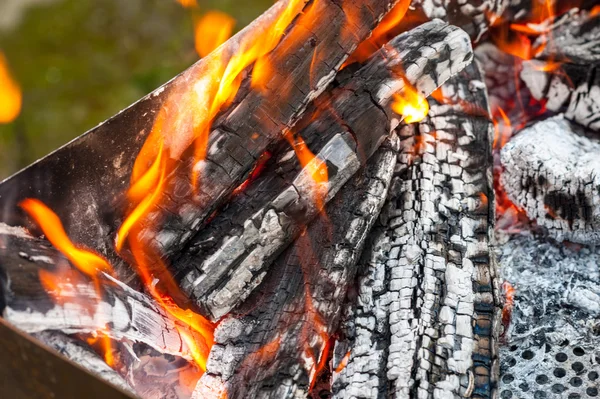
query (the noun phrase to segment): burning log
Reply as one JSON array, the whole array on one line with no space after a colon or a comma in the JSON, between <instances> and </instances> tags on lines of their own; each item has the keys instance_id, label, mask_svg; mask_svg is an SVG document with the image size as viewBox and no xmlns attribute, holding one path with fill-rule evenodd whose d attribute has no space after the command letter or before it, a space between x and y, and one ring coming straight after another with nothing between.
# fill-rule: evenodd
<instances>
[{"instance_id":1,"label":"burning log","mask_svg":"<svg viewBox=\"0 0 600 399\"><path fill-rule=\"evenodd\" d=\"M356 397L365 398L394 396L445 397L493 397L498 373L496 346L499 323L498 307L500 303L494 258L489 244L493 229L493 205L491 141L493 129L490 120L485 89L477 65L473 64L444 85L438 98L442 103L431 100L430 116L417 126L406 126L400 131L401 147L396 171L380 221L370 234L368 246L361 261L357 299L354 310L343 326L344 338L337 341L334 356L333 391L336 398Z\"/></svg>"},{"instance_id":2,"label":"burning log","mask_svg":"<svg viewBox=\"0 0 600 399\"><path fill-rule=\"evenodd\" d=\"M135 392L119 374L107 365L105 361L88 347L81 342L63 333L56 331L42 331L31 335L48 346L87 370L114 385L135 396Z\"/></svg>"},{"instance_id":3,"label":"burning log","mask_svg":"<svg viewBox=\"0 0 600 399\"><path fill-rule=\"evenodd\" d=\"M564 112L566 118L596 131L600 131L600 77L597 71L600 49L600 16L590 16L585 12L573 15L542 38L548 43L537 59L524 62L521 77L536 99L546 101L546 105L549 110L557 112Z\"/></svg>"},{"instance_id":4,"label":"burning log","mask_svg":"<svg viewBox=\"0 0 600 399\"><path fill-rule=\"evenodd\" d=\"M186 325L171 318L147 296L132 289L105 274L104 291L100 302L96 290L91 282L77 280L77 273L71 274L72 280L62 280L47 293L48 282L43 281L43 271L55 271L68 264L64 257L42 240L32 238L25 231L0 224L0 276L4 276L0 281L0 310L3 318L23 331L34 334L50 331L56 331L68 334L92 334L101 333L117 341L124 340L146 344L159 352L182 357L188 360L192 358L191 349L182 335L181 330L195 336ZM51 293L60 294L62 299L57 302L52 298Z\"/></svg>"},{"instance_id":5,"label":"burning log","mask_svg":"<svg viewBox=\"0 0 600 399\"><path fill-rule=\"evenodd\" d=\"M448 1L420 0L413 0L410 5L420 11L429 19L438 18L442 19L465 30L474 41L478 41L484 36L494 19L501 15L511 2L507 0L479 0L475 1L455 0Z\"/></svg>"},{"instance_id":6,"label":"burning log","mask_svg":"<svg viewBox=\"0 0 600 399\"><path fill-rule=\"evenodd\" d=\"M529 218L534 220L558 241L566 240L587 244L600 244L600 157L600 140L596 137L588 135L560 115L537 123L529 128L524 129L503 148L501 159L504 170L501 181L510 199L525 210Z\"/></svg>"},{"instance_id":7,"label":"burning log","mask_svg":"<svg viewBox=\"0 0 600 399\"><path fill-rule=\"evenodd\" d=\"M396 161L397 137L393 136L341 190L327 206L324 214L314 220L294 244L278 257L262 285L241 308L222 320L215 333L216 341L207 364L207 372L200 381L196 391L197 397L209 397L216 387L226 388L229 398L256 397L293 397L306 396L328 357L327 345L337 328L340 316L340 310L347 291L354 281L357 259L370 230L384 202Z\"/></svg>"},{"instance_id":8,"label":"burning log","mask_svg":"<svg viewBox=\"0 0 600 399\"><path fill-rule=\"evenodd\" d=\"M329 183L315 186L314 177L307 173L310 165L300 172L291 186L284 187L262 206L244 204L250 209L260 209L251 215L234 206L220 217L215 229L209 228L198 237L199 242L214 238L214 230L221 230L221 244L208 254L200 257L196 253L181 258L176 269L195 267L185 277L182 283L184 290L214 319L221 317L244 300L265 276L267 268L273 260L300 232L320 210L314 195L320 196L325 204L359 167L368 159L379 144L399 122L400 118L387 107L393 95L407 91L406 81L414 84L419 92L427 95L452 75L462 69L472 58L468 37L458 29L434 20L400 36L383 49L366 65L325 97L314 110L305 117L300 136L310 138L341 132L324 145L319 155L312 162L325 162L329 170ZM222 231L222 225L235 227L230 231ZM408 65L404 75L398 71L404 65ZM257 200L262 202L265 193L261 191ZM430 72L431 67L437 70L435 74ZM421 50L427 44L427 53Z\"/></svg>"}]
</instances>

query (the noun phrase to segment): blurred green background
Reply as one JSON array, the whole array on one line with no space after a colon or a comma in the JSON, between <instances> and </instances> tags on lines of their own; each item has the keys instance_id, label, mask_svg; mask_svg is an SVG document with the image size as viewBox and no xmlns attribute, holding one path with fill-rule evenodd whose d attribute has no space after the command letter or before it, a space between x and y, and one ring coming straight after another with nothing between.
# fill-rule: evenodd
<instances>
[{"instance_id":1,"label":"blurred green background","mask_svg":"<svg viewBox=\"0 0 600 399\"><path fill-rule=\"evenodd\" d=\"M198 60L194 47L193 19L208 10L215 9L227 12L237 20L236 31L242 28L270 6L274 0L198 0L198 8L184 8L175 0L0 0L0 49L7 58L11 73L23 90L23 106L20 116L12 123L0 126L0 179L4 178L86 131L153 90Z\"/></svg>"}]
</instances>

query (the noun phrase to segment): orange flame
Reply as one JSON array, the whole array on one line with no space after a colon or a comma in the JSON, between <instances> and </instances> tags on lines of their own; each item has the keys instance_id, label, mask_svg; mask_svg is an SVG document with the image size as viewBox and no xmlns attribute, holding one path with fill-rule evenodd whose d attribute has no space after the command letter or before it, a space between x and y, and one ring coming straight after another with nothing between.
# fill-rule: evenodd
<instances>
[{"instance_id":1,"label":"orange flame","mask_svg":"<svg viewBox=\"0 0 600 399\"><path fill-rule=\"evenodd\" d=\"M340 373L346 366L349 360L351 355L351 351L349 350L343 357L338 365L335 370L336 373Z\"/></svg>"},{"instance_id":2,"label":"orange flame","mask_svg":"<svg viewBox=\"0 0 600 399\"><path fill-rule=\"evenodd\" d=\"M176 0L179 4L186 8L193 8L198 7L197 0Z\"/></svg>"},{"instance_id":3,"label":"orange flame","mask_svg":"<svg viewBox=\"0 0 600 399\"><path fill-rule=\"evenodd\" d=\"M308 147L300 135L295 135L290 131L285 131L284 136L292 147L302 167L306 169L316 184L313 194L315 199L315 203L319 209L323 209L324 205L324 201L327 193L323 188L323 185L328 182L328 172L326 163L314 155Z\"/></svg>"},{"instance_id":4,"label":"orange flame","mask_svg":"<svg viewBox=\"0 0 600 399\"><path fill-rule=\"evenodd\" d=\"M23 209L33 218L44 234L54 247L58 250L76 267L83 273L92 278L97 278L99 272L103 272L114 275L113 269L106 259L89 249L76 247L68 237L59 218L53 211L40 201L35 199L25 199L18 205Z\"/></svg>"},{"instance_id":5,"label":"orange flame","mask_svg":"<svg viewBox=\"0 0 600 399\"><path fill-rule=\"evenodd\" d=\"M12 77L9 71L7 60L2 52L0 52L0 124L5 124L14 121L20 113L22 104L22 94L19 86Z\"/></svg>"},{"instance_id":6,"label":"orange flame","mask_svg":"<svg viewBox=\"0 0 600 399\"><path fill-rule=\"evenodd\" d=\"M360 44L354 52L344 64L342 68L353 63L357 62L361 63L365 61L388 41L390 33L398 26L403 19L408 9L411 2L410 0L400 0L386 15L372 32L371 36Z\"/></svg>"},{"instance_id":7,"label":"orange flame","mask_svg":"<svg viewBox=\"0 0 600 399\"><path fill-rule=\"evenodd\" d=\"M594 17L598 15L600 15L600 5L595 5L590 11L590 17Z\"/></svg>"},{"instance_id":8,"label":"orange flame","mask_svg":"<svg viewBox=\"0 0 600 399\"><path fill-rule=\"evenodd\" d=\"M101 299L99 275L103 272L113 275L114 271L106 259L91 250L77 247L69 239L59 218L53 211L40 201L35 199L25 199L18 205L31 216L53 246L60 252L80 271L93 280L97 294L97 304ZM59 303L64 303L70 300L77 300L76 288L79 278L68 269L59 269L54 273L40 268L39 275L41 284L53 297ZM98 329L101 351L107 364L112 367L116 364L112 353L111 342L107 334L108 328L106 324Z\"/></svg>"},{"instance_id":9,"label":"orange flame","mask_svg":"<svg viewBox=\"0 0 600 399\"><path fill-rule=\"evenodd\" d=\"M414 123L423 120L427 115L429 111L429 105L427 99L421 94L405 79L405 87L401 92L394 94L394 100L391 106L392 110L398 114L404 117L404 122L409 123Z\"/></svg>"},{"instance_id":10,"label":"orange flame","mask_svg":"<svg viewBox=\"0 0 600 399\"><path fill-rule=\"evenodd\" d=\"M216 11L209 11L200 18L194 23L195 37L195 44L196 50L200 57L204 57L213 51L227 40L231 35L236 22L234 18L224 12Z\"/></svg>"}]
</instances>

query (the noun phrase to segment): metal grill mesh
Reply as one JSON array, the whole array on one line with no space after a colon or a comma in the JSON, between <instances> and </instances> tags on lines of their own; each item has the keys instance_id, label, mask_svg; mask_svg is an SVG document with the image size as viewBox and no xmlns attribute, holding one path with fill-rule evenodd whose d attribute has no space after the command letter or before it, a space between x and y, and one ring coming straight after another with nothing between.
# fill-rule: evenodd
<instances>
[{"instance_id":1,"label":"metal grill mesh","mask_svg":"<svg viewBox=\"0 0 600 399\"><path fill-rule=\"evenodd\" d=\"M500 248L501 275L517 288L511 323L503 338L500 350L500 370L499 397L503 399L516 398L532 398L536 399L553 398L600 398L600 275L598 266L600 262L600 249L582 248L572 248L539 240L530 235L512 236Z\"/></svg>"}]
</instances>

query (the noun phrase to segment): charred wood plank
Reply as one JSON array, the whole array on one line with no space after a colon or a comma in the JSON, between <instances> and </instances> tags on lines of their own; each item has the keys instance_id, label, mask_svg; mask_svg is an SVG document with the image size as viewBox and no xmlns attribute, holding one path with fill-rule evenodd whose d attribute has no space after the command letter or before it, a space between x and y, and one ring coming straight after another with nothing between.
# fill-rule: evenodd
<instances>
[{"instance_id":1,"label":"charred wood plank","mask_svg":"<svg viewBox=\"0 0 600 399\"><path fill-rule=\"evenodd\" d=\"M439 18L459 27L467 32L474 41L478 41L484 36L491 24L493 19L499 17L510 4L510 0L478 0L474 1L458 0L443 1L429 0L412 0L411 7L419 10L430 19Z\"/></svg>"},{"instance_id":2,"label":"charred wood plank","mask_svg":"<svg viewBox=\"0 0 600 399\"><path fill-rule=\"evenodd\" d=\"M216 341L207 365L207 372L198 384L196 395L206 398L217 386L227 390L229 398L260 397L280 398L305 397L314 381L319 364L325 362L328 354L324 347L337 328L343 301L354 279L357 260L370 230L384 203L397 156L397 138L395 134L342 189L328 205L324 214L313 221L303 234L277 260L263 283L242 308L222 320L216 330ZM270 346L271 352L266 356L257 355Z\"/></svg>"},{"instance_id":3,"label":"charred wood plank","mask_svg":"<svg viewBox=\"0 0 600 399\"><path fill-rule=\"evenodd\" d=\"M114 233L123 221L125 207L123 200L135 158L161 110L178 114L193 105L178 101L185 95L191 96L209 75L208 71L224 57L241 51L242 43L264 31L291 3L297 16L274 49L263 59L269 70L269 78L261 90L250 89L248 72L236 99L213 124L205 160L198 165L189 165L188 158L181 155L191 143L172 143L169 154L181 164L175 179L171 177L167 195L157 217L166 219L161 228L151 229L149 236L156 238L147 244L160 256L178 256L193 233L201 229L206 218L229 197L230 193L245 180L257 160L270 143L280 139L283 131L292 127L310 102L324 91L348 56L370 33L397 0L308 0L294 2L284 0L277 3L260 18L213 53L164 86L85 136L11 178L0 187L0 206L8 211L2 220L12 225L26 225L24 214L14 211L18 202L28 197L38 198L57 212L72 240L100 251L116 266L126 284L133 282L136 276L114 251ZM193 122L186 120L172 125L167 137L194 137ZM188 170L193 166L202 178L196 195L191 188ZM70 173L76 164L78 173Z\"/></svg>"},{"instance_id":4,"label":"charred wood plank","mask_svg":"<svg viewBox=\"0 0 600 399\"><path fill-rule=\"evenodd\" d=\"M600 131L600 74L598 70L600 63L600 16L591 17L585 12L576 14L543 37L548 43L544 50L537 59L524 62L520 76L537 100L544 100L548 109L555 112L564 112L566 118L596 131Z\"/></svg>"},{"instance_id":5,"label":"charred wood plank","mask_svg":"<svg viewBox=\"0 0 600 399\"><path fill-rule=\"evenodd\" d=\"M179 330L195 334L182 323L173 320L147 296L108 276L103 281L103 295L100 299L94 286L86 281L69 283L65 282L61 291L62 300L57 304L40 281L39 270L53 272L63 265L68 265L68 261L45 241L31 237L24 230L0 224L0 311L3 318L26 333L40 333L47 330L58 331L68 334L88 334L102 331L115 341L126 340L143 343L160 352L191 359L190 349L180 334ZM112 328L106 329L107 324Z\"/></svg>"},{"instance_id":6,"label":"charred wood plank","mask_svg":"<svg viewBox=\"0 0 600 399\"><path fill-rule=\"evenodd\" d=\"M31 335L35 338L87 370L108 382L128 392L134 396L136 395L134 391L125 380L92 350L80 341L65 334L59 331L42 331Z\"/></svg>"},{"instance_id":7,"label":"charred wood plank","mask_svg":"<svg viewBox=\"0 0 600 399\"><path fill-rule=\"evenodd\" d=\"M336 134L322 148L319 158L327 164L329 171L328 195L324 198L326 203L368 158L401 120L389 107L393 95L405 89L405 79L424 95L428 95L451 76L466 66L473 57L468 36L459 29L439 21L430 22L399 36L374 55L372 60L325 95L300 123L300 136L312 138ZM234 205L219 220L235 228L226 232L218 225L214 230L210 227L199 235L198 241L214 240L214 232L220 230L222 236L216 238L223 241L202 257L194 253L183 256L176 264L175 269L188 271L181 283L184 290L210 317L216 319L224 315L245 299L264 277L270 264L300 232L320 210L314 203L314 187L305 171L300 171L294 182L277 193L262 206L248 206L259 211L251 215L246 212L236 213L242 207ZM261 192L257 200L262 201L265 193Z\"/></svg>"},{"instance_id":8,"label":"charred wood plank","mask_svg":"<svg viewBox=\"0 0 600 399\"><path fill-rule=\"evenodd\" d=\"M504 170L501 177L501 181L510 199L525 210L528 216L547 231L550 236L559 241L565 240L587 244L600 244L600 156L600 140L596 137L587 134L560 115L537 123L523 130L502 149L501 159Z\"/></svg>"},{"instance_id":9,"label":"charred wood plank","mask_svg":"<svg viewBox=\"0 0 600 399\"><path fill-rule=\"evenodd\" d=\"M491 148L492 130L485 89L478 67L474 63L442 87L444 105L432 100L429 117L417 125L410 125L400 130L401 148L397 168L379 224L374 227L360 264L358 293L354 311L343 324L344 338L337 341L334 356L333 390L335 398L442 397L463 397L490 398L494 396L498 370L497 358L498 296L495 263L491 246L494 222Z\"/></svg>"},{"instance_id":10,"label":"charred wood plank","mask_svg":"<svg viewBox=\"0 0 600 399\"><path fill-rule=\"evenodd\" d=\"M249 88L241 90L230 109L226 110L214 123L208 140L205 159L192 166L199 177L197 184L198 190L192 190L189 181L189 166L185 160L180 161L182 174L175 173L166 192L178 194L165 196L158 213L168 219L157 228L141 229L139 235L154 253L160 254L173 261L177 259L193 234L201 229L211 214L229 198L234 189L246 179L259 158L271 144L282 139L283 133L293 127L311 101L323 92L333 80L338 70L357 45L369 36L371 31L396 2L396 0L342 0L309 1L273 51L267 55L263 64L268 65L269 78L260 90ZM187 92L195 89L189 83L182 81L181 90ZM249 86L250 76L241 86Z\"/></svg>"}]
</instances>

